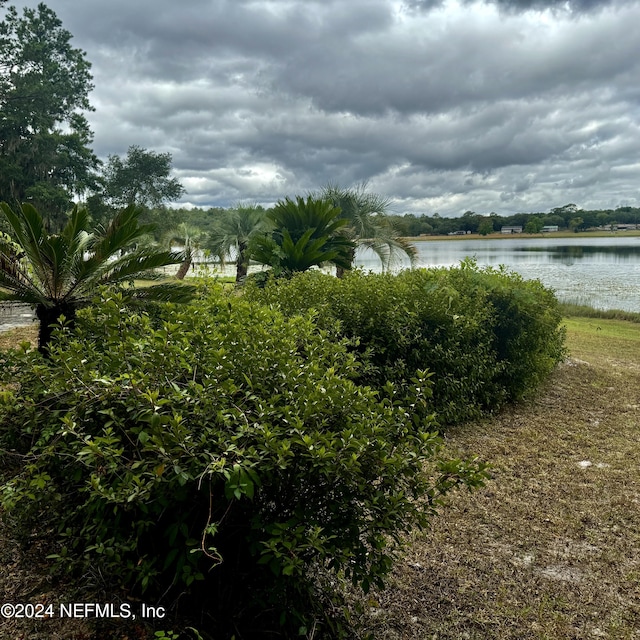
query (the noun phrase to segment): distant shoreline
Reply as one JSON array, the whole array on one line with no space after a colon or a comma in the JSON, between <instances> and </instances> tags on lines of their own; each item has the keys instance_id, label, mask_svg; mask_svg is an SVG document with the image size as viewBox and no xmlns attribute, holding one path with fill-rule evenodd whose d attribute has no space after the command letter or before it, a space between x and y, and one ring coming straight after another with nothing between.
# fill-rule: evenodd
<instances>
[{"instance_id":1,"label":"distant shoreline","mask_svg":"<svg viewBox=\"0 0 640 640\"><path fill-rule=\"evenodd\" d=\"M455 235L431 235L412 237L405 237L404 239L412 242L445 240L447 241L470 240L490 240L501 239L510 240L522 238L533 239L558 238L582 238L605 237L619 238L620 237L640 237L640 230L632 230L630 231L592 231L580 232L576 233L569 231L564 231L540 234L542 233L532 234L524 233L508 234L496 233L484 235L477 234Z\"/></svg>"}]
</instances>

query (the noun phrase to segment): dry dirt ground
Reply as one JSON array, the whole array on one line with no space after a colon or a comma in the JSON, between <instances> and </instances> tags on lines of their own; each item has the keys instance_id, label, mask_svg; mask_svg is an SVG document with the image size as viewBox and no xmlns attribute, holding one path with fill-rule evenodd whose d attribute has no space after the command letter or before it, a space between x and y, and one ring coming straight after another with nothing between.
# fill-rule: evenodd
<instances>
[{"instance_id":1,"label":"dry dirt ground","mask_svg":"<svg viewBox=\"0 0 640 640\"><path fill-rule=\"evenodd\" d=\"M447 433L447 447L460 455L477 456L493 464L492 479L482 490L454 496L429 531L415 533L406 552L394 571L386 592L367 595L358 636L387 640L574 639L602 638L640 640L640 325L601 320L569 321L568 342L572 356L558 369L532 402L511 408L481 423L464 425ZM47 551L37 544L25 555L7 535L0 536L0 602L57 601L61 587L52 583L43 570L42 558ZM37 624L18 624L0 619L0 640L93 640L82 621L41 621ZM125 632L110 636L119 640L142 638L142 629L131 626Z\"/></svg>"}]
</instances>

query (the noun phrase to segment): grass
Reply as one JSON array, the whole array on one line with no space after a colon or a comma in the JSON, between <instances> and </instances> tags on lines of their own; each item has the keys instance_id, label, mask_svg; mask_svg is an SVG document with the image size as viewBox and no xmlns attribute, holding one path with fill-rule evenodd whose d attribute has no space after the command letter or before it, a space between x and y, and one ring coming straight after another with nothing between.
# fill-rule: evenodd
<instances>
[{"instance_id":1,"label":"grass","mask_svg":"<svg viewBox=\"0 0 640 640\"><path fill-rule=\"evenodd\" d=\"M560 306L563 316L569 318L595 318L615 320L624 320L636 323L640 323L640 313L621 310L606 310L598 309L585 305L570 303L561 303Z\"/></svg>"},{"instance_id":2,"label":"grass","mask_svg":"<svg viewBox=\"0 0 640 640\"><path fill-rule=\"evenodd\" d=\"M567 321L567 339L572 358L560 366L534 401L508 410L484 422L461 426L447 433L447 447L462 455L477 455L493 464L493 479L480 491L456 496L427 532L413 534L408 552L395 569L389 589L370 598L362 619L368 632L381 639L553 639L604 638L632 640L640 638L640 477L638 463L640 448L640 328L628 322L602 319L571 319Z\"/></svg>"},{"instance_id":3,"label":"grass","mask_svg":"<svg viewBox=\"0 0 640 640\"><path fill-rule=\"evenodd\" d=\"M566 320L570 358L557 369L533 401L510 408L482 422L457 426L446 434L447 447L452 453L483 458L493 464L492 479L482 490L456 495L427 532L414 532L406 552L393 571L388 589L361 599L360 636L386 640L489 640L640 639L640 326L617 319L572 317ZM7 535L0 536L0 559L6 571L0 572L0 591L8 602L59 597L59 588L51 584L41 562L46 553L36 545L24 554ZM94 640L81 621L0 622L0 638L55 638ZM31 327L0 334L0 349L35 335Z\"/></svg>"}]
</instances>

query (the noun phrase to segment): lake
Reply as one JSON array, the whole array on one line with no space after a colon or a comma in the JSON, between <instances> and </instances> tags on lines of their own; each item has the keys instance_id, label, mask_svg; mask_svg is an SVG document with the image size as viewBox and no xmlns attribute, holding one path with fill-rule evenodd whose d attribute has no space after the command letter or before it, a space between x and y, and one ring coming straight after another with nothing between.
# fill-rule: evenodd
<instances>
[{"instance_id":1,"label":"lake","mask_svg":"<svg viewBox=\"0 0 640 640\"><path fill-rule=\"evenodd\" d=\"M438 240L420 241L414 242L419 254L418 265L424 267L439 266L454 266L467 257L475 258L480 266L498 266L503 265L527 278L535 278L554 290L561 301L584 304L603 309L617 309L640 312L640 237L615 235L611 237L577 238L531 238ZM369 251L358 250L357 264L367 270L380 271L380 261ZM393 266L396 271L408 266L407 262Z\"/></svg>"},{"instance_id":2,"label":"lake","mask_svg":"<svg viewBox=\"0 0 640 640\"><path fill-rule=\"evenodd\" d=\"M437 240L415 242L419 255L418 266L454 266L467 257L474 257L480 266L505 266L527 278L536 278L555 291L560 300L605 309L617 309L640 312L640 237L615 235L611 237L577 238L532 238ZM0 305L0 330L31 323L33 315L27 306ZM356 264L366 270L381 271L380 262L370 251L358 250ZM223 271L229 275L236 274L232 264ZM395 271L408 266L407 262L395 265Z\"/></svg>"}]
</instances>

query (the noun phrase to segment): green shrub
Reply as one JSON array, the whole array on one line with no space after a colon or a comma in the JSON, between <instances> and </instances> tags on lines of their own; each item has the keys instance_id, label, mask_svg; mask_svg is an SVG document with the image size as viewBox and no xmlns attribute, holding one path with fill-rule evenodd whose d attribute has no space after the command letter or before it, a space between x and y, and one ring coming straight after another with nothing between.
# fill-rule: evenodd
<instances>
[{"instance_id":1,"label":"green shrub","mask_svg":"<svg viewBox=\"0 0 640 640\"><path fill-rule=\"evenodd\" d=\"M361 365L357 381L381 390L387 381L393 381L400 394L413 388L411 380L419 370L429 370L432 395L426 410L436 411L439 423L448 424L477 417L484 411L495 409L508 400L518 399L533 391L562 356L563 333L560 324L561 318L555 297L537 281L525 281L517 275L503 270L478 269L472 261L465 261L459 268L404 271L397 275L352 273L339 280L318 272L302 274L289 281L270 281L263 289L250 285L245 293L248 297L277 307L289 316L315 310L317 324L337 338L347 338Z\"/></svg>"},{"instance_id":2,"label":"green shrub","mask_svg":"<svg viewBox=\"0 0 640 640\"><path fill-rule=\"evenodd\" d=\"M81 312L75 331L59 331L48 360L25 350L0 356L2 379L13 383L0 394L1 505L16 526L42 533L54 531L58 564L80 576L98 577L159 603L181 602L182 611L204 617L218 637L228 637L236 627L252 638L252 629L279 630L291 634L316 622L332 638L342 633L322 611L325 584L346 578L366 591L371 584L382 584L402 533L426 524L445 493L456 484L477 485L485 478L484 465L439 458L440 442L425 411L419 412L429 380L416 371L413 394L396 401L393 385L387 384L382 401L374 391L353 382L358 366L344 344L316 328L309 315L292 317L213 288L204 299L187 307L155 309L153 321L143 313L131 314L118 294L107 295L96 309Z\"/></svg>"},{"instance_id":3,"label":"green shrub","mask_svg":"<svg viewBox=\"0 0 640 640\"><path fill-rule=\"evenodd\" d=\"M492 339L491 347L501 368L496 374L495 381L504 391L507 400L515 400L531 395L565 355L564 341L565 335L559 303L551 290L546 288L537 280L525 280L518 274L502 268L477 270L472 262L462 263L460 269L451 270L451 277L455 286L469 290L476 299L482 299L493 310Z\"/></svg>"}]
</instances>

